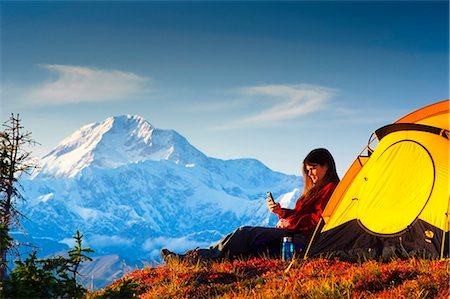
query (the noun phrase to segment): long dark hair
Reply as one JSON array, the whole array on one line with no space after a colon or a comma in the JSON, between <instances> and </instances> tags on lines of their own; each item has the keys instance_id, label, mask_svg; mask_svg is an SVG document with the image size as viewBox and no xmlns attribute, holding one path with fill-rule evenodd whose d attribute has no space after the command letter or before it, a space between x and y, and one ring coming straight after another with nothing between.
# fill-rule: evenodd
<instances>
[{"instance_id":1,"label":"long dark hair","mask_svg":"<svg viewBox=\"0 0 450 299\"><path fill-rule=\"evenodd\" d=\"M336 165L333 157L327 149L323 148L318 148L311 151L305 158L303 162L304 191L302 197L309 196L316 194L322 187L331 182L333 182L337 184L340 180L336 170ZM328 169L323 179L315 186L308 174L306 167L308 165L314 165L318 164L322 166L327 165Z\"/></svg>"}]
</instances>

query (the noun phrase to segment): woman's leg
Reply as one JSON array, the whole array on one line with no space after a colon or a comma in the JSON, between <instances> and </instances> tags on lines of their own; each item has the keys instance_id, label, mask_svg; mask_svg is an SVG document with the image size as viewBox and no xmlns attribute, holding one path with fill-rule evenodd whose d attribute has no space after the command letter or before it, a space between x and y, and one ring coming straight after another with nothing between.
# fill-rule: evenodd
<instances>
[{"instance_id":1,"label":"woman's leg","mask_svg":"<svg viewBox=\"0 0 450 299\"><path fill-rule=\"evenodd\" d=\"M258 227L244 226L237 229L220 240L215 244L206 249L198 249L186 252L184 255L174 254L166 249L160 250L164 260L171 256L178 258L196 259L197 258L213 260L224 258L230 258L268 253L269 255L276 256L280 255L280 249L282 238L287 236L294 237L294 244L297 249L304 248L308 241L306 237L296 234L291 230L268 227Z\"/></svg>"},{"instance_id":2,"label":"woman's leg","mask_svg":"<svg viewBox=\"0 0 450 299\"><path fill-rule=\"evenodd\" d=\"M214 245L207 249L210 253L215 253L219 258L228 257L232 258L238 256L253 255L265 253L273 255L279 255L280 245L283 237L288 236L293 236L294 234L292 230L267 227L257 227L245 226L237 229L223 238Z\"/></svg>"}]
</instances>

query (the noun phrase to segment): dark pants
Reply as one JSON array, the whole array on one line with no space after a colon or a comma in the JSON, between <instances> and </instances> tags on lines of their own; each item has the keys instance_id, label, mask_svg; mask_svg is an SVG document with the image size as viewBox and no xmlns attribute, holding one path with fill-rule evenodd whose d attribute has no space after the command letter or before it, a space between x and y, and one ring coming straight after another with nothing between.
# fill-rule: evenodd
<instances>
[{"instance_id":1,"label":"dark pants","mask_svg":"<svg viewBox=\"0 0 450 299\"><path fill-rule=\"evenodd\" d=\"M237 229L223 238L208 249L201 249L199 252L200 256L213 259L222 258L234 258L244 256L256 256L267 255L273 257L279 257L282 240L283 237L293 237L293 240L296 251L300 251L307 247L308 240L306 237L291 230L268 227L257 227L245 226Z\"/></svg>"}]
</instances>

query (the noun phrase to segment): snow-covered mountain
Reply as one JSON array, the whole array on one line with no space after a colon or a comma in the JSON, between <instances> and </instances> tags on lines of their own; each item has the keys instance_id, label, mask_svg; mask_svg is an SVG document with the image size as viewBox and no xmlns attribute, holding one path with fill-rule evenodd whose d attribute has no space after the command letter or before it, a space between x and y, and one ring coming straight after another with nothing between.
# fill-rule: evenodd
<instances>
[{"instance_id":1,"label":"snow-covered mountain","mask_svg":"<svg viewBox=\"0 0 450 299\"><path fill-rule=\"evenodd\" d=\"M195 148L183 137L173 130L158 130L140 116L129 116L111 117L100 123L95 123L84 126L65 139L53 150L41 160L41 169L34 174L34 176L64 178L71 178L78 174L87 167L92 166L107 169L116 168L125 164L142 162L148 160L156 161L165 160L172 161L183 166L196 164L203 165L208 161L207 157Z\"/></svg>"},{"instance_id":2,"label":"snow-covered mountain","mask_svg":"<svg viewBox=\"0 0 450 299\"><path fill-rule=\"evenodd\" d=\"M72 245L74 232L78 229L84 236L85 242L96 251L96 255L119 255L125 259L150 261L159 259L159 251L163 246L178 252L198 246L207 246L238 227L244 225L273 225L277 219L268 211L265 201L265 193L270 190L284 206L292 205L302 187L300 178L272 171L256 159L221 160L206 156L175 131L157 129L141 117L128 115L107 118L104 122L86 125L61 142L55 149L41 159L39 169L29 177L21 179L24 196L27 200L20 210L30 220L23 220L23 227L37 245L46 246L52 242L59 251L63 245Z\"/></svg>"}]
</instances>

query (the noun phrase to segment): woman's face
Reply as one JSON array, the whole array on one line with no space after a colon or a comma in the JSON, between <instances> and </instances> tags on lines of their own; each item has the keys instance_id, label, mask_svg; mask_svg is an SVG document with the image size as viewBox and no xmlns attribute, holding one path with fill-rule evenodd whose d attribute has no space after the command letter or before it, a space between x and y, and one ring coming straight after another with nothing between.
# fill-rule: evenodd
<instances>
[{"instance_id":1,"label":"woman's face","mask_svg":"<svg viewBox=\"0 0 450 299\"><path fill-rule=\"evenodd\" d=\"M317 164L306 164L306 172L308 176L309 176L313 183L314 184L316 184L321 181L324 177L328 169L328 167L326 164L322 166L323 165Z\"/></svg>"}]
</instances>

